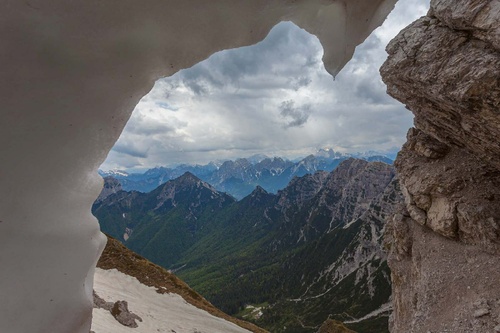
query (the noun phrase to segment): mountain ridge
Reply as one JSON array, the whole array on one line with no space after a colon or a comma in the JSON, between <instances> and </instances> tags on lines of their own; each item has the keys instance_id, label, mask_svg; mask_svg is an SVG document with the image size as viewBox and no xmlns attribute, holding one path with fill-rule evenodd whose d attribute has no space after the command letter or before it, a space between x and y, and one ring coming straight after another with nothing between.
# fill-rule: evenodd
<instances>
[{"instance_id":1,"label":"mountain ridge","mask_svg":"<svg viewBox=\"0 0 500 333\"><path fill-rule=\"evenodd\" d=\"M287 187L276 194L270 193L261 187L256 187L251 194L238 201L228 196L224 206L218 200L225 194L216 195L211 187L191 174L184 175L194 192L184 189L189 195L174 194L176 207L170 206L170 210L142 210L142 202L150 200L149 207L164 199L158 195L164 188L172 188L173 184L186 183L181 179L168 182L151 192L148 200L140 199L148 194L130 192L138 201L135 221L129 239L119 238L128 246L157 263L174 271L223 310L235 315L250 304L268 303L261 317L253 319L260 325L277 332L283 331L282 325L301 331L295 314L300 314L310 325L318 328L330 314L343 321L353 318L331 314L327 309L337 309L341 314L345 304L331 303L325 308L321 305L327 301L317 295L343 294L357 285L362 286L347 303L352 317L361 318L386 303L390 294L389 274L382 248L381 236L390 212L401 199L393 167L383 163L352 159L348 159L332 172L319 171L313 174L294 178ZM113 194L103 202L96 204L94 212L99 219L109 213L119 220L124 212L118 210L126 192ZM350 324L353 329L366 327L382 333L387 325L386 314L364 322ZM196 219L190 219L187 208L198 207ZM205 198L211 205L200 205L203 191L212 194ZM162 225L169 225L169 232L159 232ZM155 232L145 233L140 229L150 229L153 224ZM105 231L112 219L101 225ZM277 318L277 308L284 316ZM115 205L110 203L115 199L120 200ZM296 299L295 303L290 303L289 299ZM375 213L367 214L371 208ZM374 298L376 302L365 302ZM303 289L306 283L310 288Z\"/></svg>"},{"instance_id":2,"label":"mountain ridge","mask_svg":"<svg viewBox=\"0 0 500 333\"><path fill-rule=\"evenodd\" d=\"M321 170L331 171L341 162L351 157L372 161L380 161L392 165L392 159L377 152L370 152L363 154L349 154L336 152L331 150L319 150L315 155L311 154L295 162L279 157L268 157L264 155L225 161L217 163L211 162L205 165L191 165L183 164L173 168L157 167L150 169L141 174L137 173L128 173L122 170L98 171L104 178L109 176L119 180L124 190L134 190L146 193L151 191L166 181L177 178L186 172L190 172L205 181L213 185L217 190L229 193L236 198L240 199L252 192L256 185L262 186L269 192L275 193L286 186L294 176L301 176Z\"/></svg>"}]
</instances>

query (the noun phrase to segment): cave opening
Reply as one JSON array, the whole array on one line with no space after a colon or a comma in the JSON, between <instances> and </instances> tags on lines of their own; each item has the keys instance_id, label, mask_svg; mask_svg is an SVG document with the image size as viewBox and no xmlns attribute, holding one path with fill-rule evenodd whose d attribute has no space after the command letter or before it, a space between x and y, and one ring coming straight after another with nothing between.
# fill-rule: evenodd
<instances>
[{"instance_id":1,"label":"cave opening","mask_svg":"<svg viewBox=\"0 0 500 333\"><path fill-rule=\"evenodd\" d=\"M410 15L406 12L413 2L403 0L380 29L376 30L356 51L352 59L333 81L322 62L323 50L318 39L290 22L283 22L275 26L264 40L258 44L237 49L221 51L192 67L178 72L170 77L157 80L151 91L139 102L120 137L101 168L104 175L127 175L161 167L175 167L181 164L200 164L252 157L260 154L272 157L277 156L292 159L316 153L319 148L329 148L342 153L362 153L372 151L386 154L394 159L412 122L412 115L402 105L387 95L378 70L386 56L384 46L404 26L426 12L425 3ZM133 230L129 229L121 240L126 241ZM170 267L174 271L183 269L184 265ZM162 183L170 179L162 178Z\"/></svg>"},{"instance_id":2,"label":"cave opening","mask_svg":"<svg viewBox=\"0 0 500 333\"><path fill-rule=\"evenodd\" d=\"M350 56L350 52L337 58L327 41L336 31L328 24L321 26L311 13L317 14L320 23L330 23L324 18L338 18L354 8L361 17L345 23L346 29L355 41L348 45L350 49L381 22L395 1L360 1L363 5L341 8L336 4L312 1L305 6L284 2L269 10L267 1L254 1L235 5L230 1L221 1L228 9L202 2L193 3L175 2L180 12L169 11L172 2L153 1L146 6L138 3L109 1L94 7L92 2L72 3L58 1L47 3L35 2L31 3L10 2L2 16L2 38L5 46L0 54L4 78L2 96L3 104L1 138L7 144L3 151L4 160L14 162L2 164L1 241L9 251L2 252L1 263L6 268L0 281L2 290L12 290L4 295L6 300L2 308L6 319L0 326L13 332L42 330L56 332L89 332L93 267L104 244L104 240L89 209L100 190L101 181L96 172L117 139L129 117L131 110L152 86L154 80L200 61L217 50L251 44L261 39L261 33L283 19L290 19L323 34L321 40L327 47L327 68L334 73ZM283 117L290 120L283 127L303 122L303 116L285 102ZM26 313L25 320L19 321L17 313ZM19 203L30 202L29 209ZM44 288L36 287L42 279Z\"/></svg>"}]
</instances>

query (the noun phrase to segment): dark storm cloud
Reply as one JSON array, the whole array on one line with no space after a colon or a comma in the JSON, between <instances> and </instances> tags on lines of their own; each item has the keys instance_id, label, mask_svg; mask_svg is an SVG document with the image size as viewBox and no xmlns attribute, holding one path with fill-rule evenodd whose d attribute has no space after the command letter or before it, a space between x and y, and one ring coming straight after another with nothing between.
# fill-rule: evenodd
<instances>
[{"instance_id":1,"label":"dark storm cloud","mask_svg":"<svg viewBox=\"0 0 500 333\"><path fill-rule=\"evenodd\" d=\"M311 112L311 105L303 105L299 107L295 107L295 104L293 100L289 100L281 103L279 107L280 111L280 115L285 119L287 123L285 125L286 128L293 127L299 127L304 125L307 121Z\"/></svg>"},{"instance_id":2,"label":"dark storm cloud","mask_svg":"<svg viewBox=\"0 0 500 333\"><path fill-rule=\"evenodd\" d=\"M163 123L156 121L152 119L142 118L137 119L131 119L127 125L127 131L131 133L139 135L150 136L156 134L166 134L170 132L175 132L176 127L172 125L167 123Z\"/></svg>"},{"instance_id":3,"label":"dark storm cloud","mask_svg":"<svg viewBox=\"0 0 500 333\"><path fill-rule=\"evenodd\" d=\"M385 93L385 85L378 81L373 79L368 78L358 83L355 89L355 95L361 100L367 103L374 104L386 104L392 102Z\"/></svg>"},{"instance_id":4,"label":"dark storm cloud","mask_svg":"<svg viewBox=\"0 0 500 333\"><path fill-rule=\"evenodd\" d=\"M145 150L141 147L139 147L130 142L119 142L113 147L113 151L117 152L118 153L138 158L147 158L148 156L147 150Z\"/></svg>"}]
</instances>

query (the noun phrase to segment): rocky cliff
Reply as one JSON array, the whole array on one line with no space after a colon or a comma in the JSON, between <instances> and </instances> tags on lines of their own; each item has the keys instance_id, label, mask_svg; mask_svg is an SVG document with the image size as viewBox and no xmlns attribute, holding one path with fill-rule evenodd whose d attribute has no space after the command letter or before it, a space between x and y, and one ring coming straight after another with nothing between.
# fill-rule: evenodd
<instances>
[{"instance_id":1,"label":"rocky cliff","mask_svg":"<svg viewBox=\"0 0 500 333\"><path fill-rule=\"evenodd\" d=\"M96 202L101 202L103 201L109 196L123 190L122 186L119 180L109 176L103 178L104 182L102 191L101 192L96 200Z\"/></svg>"},{"instance_id":2,"label":"rocky cliff","mask_svg":"<svg viewBox=\"0 0 500 333\"><path fill-rule=\"evenodd\" d=\"M389 227L388 237L391 248L389 262L392 271L394 310L392 325L392 332L500 332L500 221L500 24L500 0L432 0L429 13L402 31L387 47L389 58L380 70L390 94L403 102L415 115L415 128L410 129L407 142L398 156L396 164L405 198L405 205Z\"/></svg>"}]
</instances>

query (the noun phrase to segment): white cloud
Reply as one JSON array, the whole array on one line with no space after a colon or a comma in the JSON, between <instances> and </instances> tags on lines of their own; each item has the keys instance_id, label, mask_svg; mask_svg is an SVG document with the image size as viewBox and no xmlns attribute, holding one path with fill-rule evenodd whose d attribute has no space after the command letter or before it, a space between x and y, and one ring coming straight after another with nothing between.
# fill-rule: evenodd
<instances>
[{"instance_id":1,"label":"white cloud","mask_svg":"<svg viewBox=\"0 0 500 333\"><path fill-rule=\"evenodd\" d=\"M204 163L217 159L243 157L258 153L293 157L310 153L320 147L330 147L345 151L382 150L400 146L404 142L407 129L411 126L412 116L401 104L386 95L378 70L386 57L385 46L404 26L425 13L428 7L428 0L401 0L386 22L358 47L353 58L334 81L325 70L321 60L323 51L317 38L290 23L282 23L273 28L265 40L253 46L219 52L202 62L169 78L159 80L150 93L141 100L117 143L101 168L143 169L156 166L183 163Z\"/></svg>"}]
</instances>

